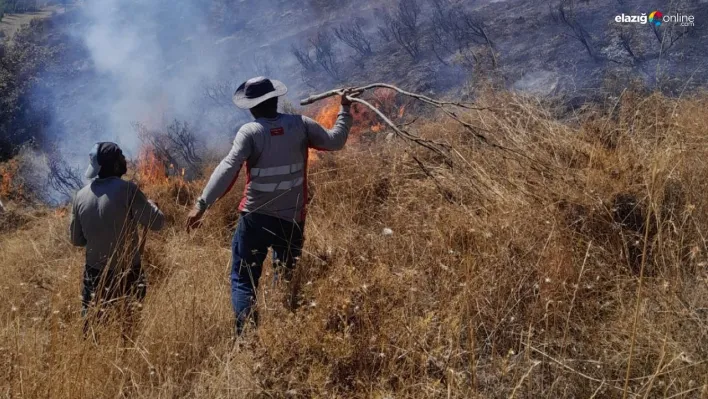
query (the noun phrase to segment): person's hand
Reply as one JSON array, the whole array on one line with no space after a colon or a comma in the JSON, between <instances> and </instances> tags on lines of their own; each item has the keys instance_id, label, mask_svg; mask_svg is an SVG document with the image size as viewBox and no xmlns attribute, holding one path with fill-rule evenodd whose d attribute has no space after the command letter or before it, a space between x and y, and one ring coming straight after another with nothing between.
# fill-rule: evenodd
<instances>
[{"instance_id":1,"label":"person's hand","mask_svg":"<svg viewBox=\"0 0 708 399\"><path fill-rule=\"evenodd\" d=\"M352 102L348 97L354 98L358 96L362 93L362 91L355 88L347 88L342 92L341 101L341 105L344 106L349 106L353 103Z\"/></svg>"},{"instance_id":2,"label":"person's hand","mask_svg":"<svg viewBox=\"0 0 708 399\"><path fill-rule=\"evenodd\" d=\"M187 233L191 232L192 229L196 229L200 227L204 212L197 209L193 209L188 215L186 225Z\"/></svg>"}]
</instances>

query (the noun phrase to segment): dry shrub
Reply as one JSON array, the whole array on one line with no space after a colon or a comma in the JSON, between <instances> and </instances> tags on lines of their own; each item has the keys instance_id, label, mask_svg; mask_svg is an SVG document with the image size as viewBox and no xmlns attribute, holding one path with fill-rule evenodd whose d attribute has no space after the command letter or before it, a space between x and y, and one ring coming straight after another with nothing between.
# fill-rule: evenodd
<instances>
[{"instance_id":1,"label":"dry shrub","mask_svg":"<svg viewBox=\"0 0 708 399\"><path fill-rule=\"evenodd\" d=\"M6 234L10 232L13 232L29 224L32 220L36 220L38 218L42 218L46 216L46 212L39 210L10 209L0 213L0 233Z\"/></svg>"},{"instance_id":2,"label":"dry shrub","mask_svg":"<svg viewBox=\"0 0 708 399\"><path fill-rule=\"evenodd\" d=\"M416 125L420 135L448 142L454 148L452 167L419 149L396 140L349 146L343 153L323 155L311 169L312 191L305 251L293 282L273 284L268 266L258 294L262 325L234 343L229 297L230 234L239 215L235 209L240 191L231 193L209 212L203 229L189 236L181 223L204 182L173 182L146 188L171 218L163 232L151 233L145 256L151 286L132 340L124 342L113 323L100 326L98 343L82 339L78 297L83 254L67 244L66 217L50 214L0 239L0 263L4 277L0 293L0 385L7 396L38 397L607 397L622 397L628 368L628 397L702 397L708 390L708 268L706 259L708 144L707 98L670 99L655 95L640 98L626 93L607 109L586 110L577 124L560 123L547 106L504 92L479 99L490 111L471 111L463 117L508 151L479 144L461 126L439 117ZM412 157L424 163L425 173Z\"/></svg>"}]
</instances>

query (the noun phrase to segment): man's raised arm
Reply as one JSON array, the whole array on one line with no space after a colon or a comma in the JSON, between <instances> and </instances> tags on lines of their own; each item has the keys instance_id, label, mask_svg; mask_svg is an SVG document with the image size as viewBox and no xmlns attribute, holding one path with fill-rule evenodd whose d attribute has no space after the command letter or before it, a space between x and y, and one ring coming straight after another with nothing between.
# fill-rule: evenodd
<instances>
[{"instance_id":1,"label":"man's raised arm","mask_svg":"<svg viewBox=\"0 0 708 399\"><path fill-rule=\"evenodd\" d=\"M347 141L348 135L353 123L353 118L350 111L351 102L343 95L341 108L334 126L331 130L327 130L315 121L308 117L304 116L302 117L306 130L308 138L308 143L309 147L328 151L334 151L342 149Z\"/></svg>"}]
</instances>

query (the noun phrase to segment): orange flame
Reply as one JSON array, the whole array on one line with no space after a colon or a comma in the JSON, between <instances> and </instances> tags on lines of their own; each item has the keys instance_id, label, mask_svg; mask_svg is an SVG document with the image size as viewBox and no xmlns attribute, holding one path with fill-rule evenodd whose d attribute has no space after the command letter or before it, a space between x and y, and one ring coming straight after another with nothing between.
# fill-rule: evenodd
<instances>
[{"instance_id":1,"label":"orange flame","mask_svg":"<svg viewBox=\"0 0 708 399\"><path fill-rule=\"evenodd\" d=\"M406 106L404 105L402 106L401 106L399 110L398 117L399 119L403 118L403 117L405 113Z\"/></svg>"},{"instance_id":2,"label":"orange flame","mask_svg":"<svg viewBox=\"0 0 708 399\"><path fill-rule=\"evenodd\" d=\"M375 113L369 109L358 104L352 105L352 113L354 121L348 143L356 142L362 133L369 131L375 133L383 131L386 127ZM372 104L382 112L387 115L391 115L391 119L402 119L405 114L406 109L405 105L398 107L397 102L397 93L389 89L381 88L374 90L373 95ZM339 97L334 97L324 101L322 106L316 109L314 119L325 128L331 129L336 122L340 107ZM319 159L318 151L310 148L308 164L311 165Z\"/></svg>"},{"instance_id":3,"label":"orange flame","mask_svg":"<svg viewBox=\"0 0 708 399\"><path fill-rule=\"evenodd\" d=\"M340 107L339 102L335 99L331 99L325 102L325 105L320 108L315 117L314 120L327 129L332 129L336 122ZM311 147L308 151L308 165L311 166L319 159L318 151Z\"/></svg>"},{"instance_id":4,"label":"orange flame","mask_svg":"<svg viewBox=\"0 0 708 399\"><path fill-rule=\"evenodd\" d=\"M10 192L11 185L13 177L12 171L4 165L0 169L0 173L2 176L2 180L0 180L0 195L6 197L7 197Z\"/></svg>"},{"instance_id":5,"label":"orange flame","mask_svg":"<svg viewBox=\"0 0 708 399\"><path fill-rule=\"evenodd\" d=\"M22 184L18 184L15 180L15 176L17 175L19 168L19 164L17 160L13 159L4 164L0 164L0 197L8 198L13 197L22 197L23 193L23 189Z\"/></svg>"},{"instance_id":6,"label":"orange flame","mask_svg":"<svg viewBox=\"0 0 708 399\"><path fill-rule=\"evenodd\" d=\"M331 130L334 126L339 112L340 104L335 100L331 99L320 109L315 118L316 121L324 127Z\"/></svg>"},{"instance_id":7,"label":"orange flame","mask_svg":"<svg viewBox=\"0 0 708 399\"><path fill-rule=\"evenodd\" d=\"M186 168L179 168L179 166L171 163L168 166L158 154L151 145L145 144L140 150L136 165L136 177L143 188L167 184L171 181L176 181L181 184L185 183Z\"/></svg>"},{"instance_id":8,"label":"orange flame","mask_svg":"<svg viewBox=\"0 0 708 399\"><path fill-rule=\"evenodd\" d=\"M151 146L143 146L140 151L137 166L137 172L139 180L141 183L149 185L154 185L164 181L168 178L164 165L157 156L154 150Z\"/></svg>"}]
</instances>

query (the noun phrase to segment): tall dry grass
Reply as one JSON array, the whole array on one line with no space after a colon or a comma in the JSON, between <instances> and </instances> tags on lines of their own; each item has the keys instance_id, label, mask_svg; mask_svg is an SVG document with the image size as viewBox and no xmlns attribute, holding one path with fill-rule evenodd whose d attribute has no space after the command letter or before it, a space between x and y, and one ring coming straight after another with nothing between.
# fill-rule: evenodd
<instances>
[{"instance_id":1,"label":"tall dry grass","mask_svg":"<svg viewBox=\"0 0 708 399\"><path fill-rule=\"evenodd\" d=\"M376 136L340 153L324 155L311 172L313 195L306 232L307 245L293 283L273 286L270 271L263 277L259 298L262 326L239 342L233 342L228 273L230 232L236 220L237 189L208 213L205 227L190 237L181 226L189 205L204 183L173 183L148 189L171 219L166 230L150 235L144 261L148 266L150 288L132 341L123 340L115 322L98 326L98 341L82 339L79 296L83 253L67 243L67 216L51 212L27 216L0 236L0 391L4 396L29 398L166 397L431 397L708 398L708 129L708 98L675 99L630 93L561 120L551 106L509 94L496 93L479 100L489 111L472 111L463 117L510 150L505 152L479 143L455 123L434 116L417 127L421 135L449 142L453 148L453 167L421 150ZM292 313L286 304L293 293L300 306ZM426 165L426 173L411 159L414 155Z\"/></svg>"}]
</instances>

